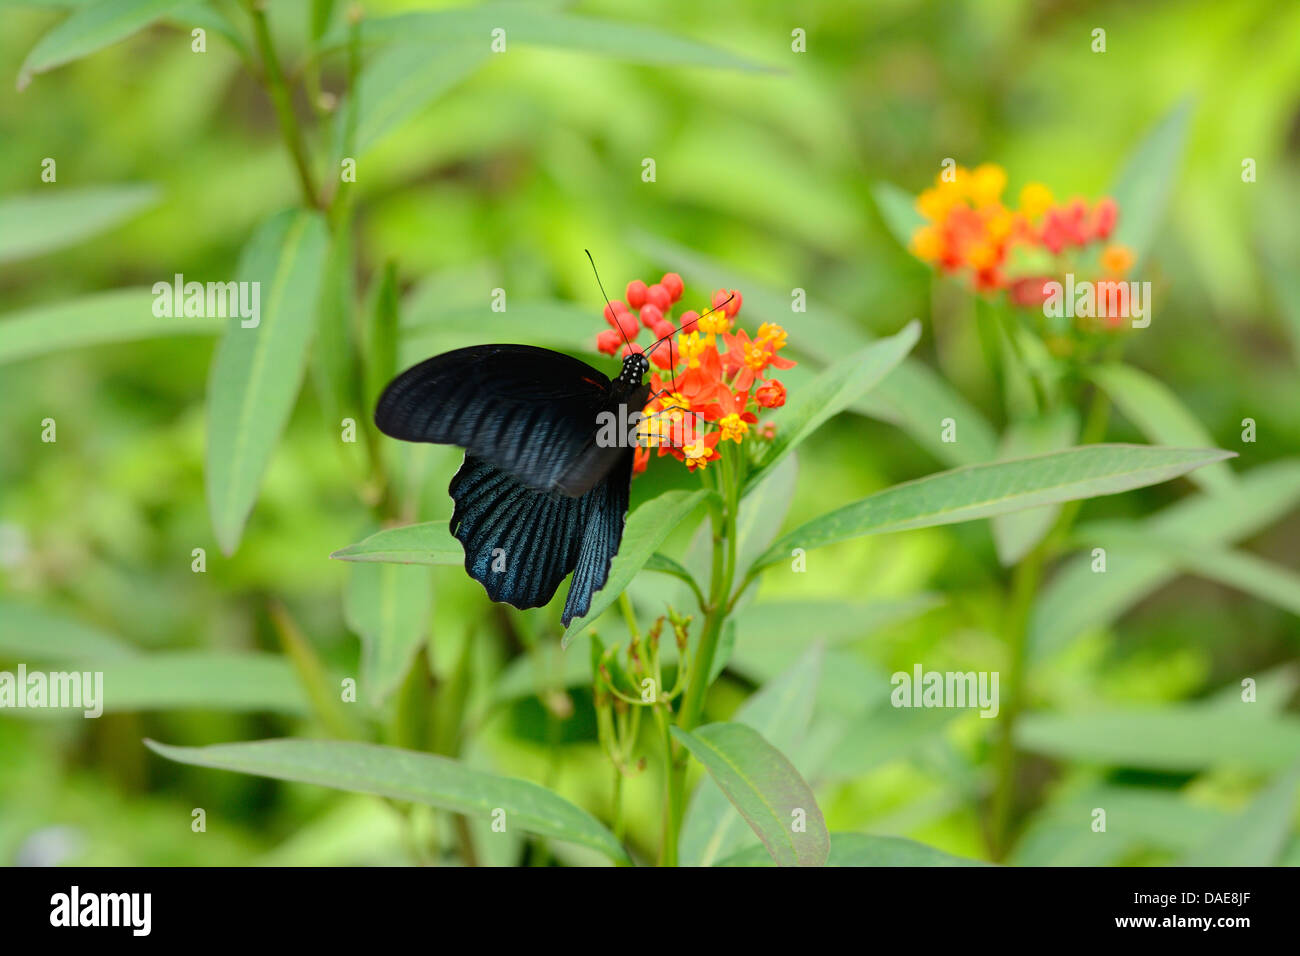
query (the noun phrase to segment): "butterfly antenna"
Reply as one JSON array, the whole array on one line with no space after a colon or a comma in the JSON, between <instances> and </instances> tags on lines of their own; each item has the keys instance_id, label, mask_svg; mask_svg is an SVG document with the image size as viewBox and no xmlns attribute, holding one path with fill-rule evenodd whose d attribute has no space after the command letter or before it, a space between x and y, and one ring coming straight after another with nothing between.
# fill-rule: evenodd
<instances>
[{"instance_id":1,"label":"butterfly antenna","mask_svg":"<svg viewBox=\"0 0 1300 956\"><path fill-rule=\"evenodd\" d=\"M632 344L623 329L621 322L608 297L604 289L594 262L594 259L589 250L584 250L590 262L598 285L609 310L610 314L614 319L614 325L617 327L629 348L630 352L632 349Z\"/></svg>"},{"instance_id":2,"label":"butterfly antenna","mask_svg":"<svg viewBox=\"0 0 1300 956\"><path fill-rule=\"evenodd\" d=\"M733 292L727 299L717 305L712 307L702 314L688 324L692 325L696 324L705 317L719 309L723 308L736 296ZM647 355L653 354L654 349L677 333L686 331L686 323L680 328L675 329L667 335L653 343L646 351Z\"/></svg>"}]
</instances>

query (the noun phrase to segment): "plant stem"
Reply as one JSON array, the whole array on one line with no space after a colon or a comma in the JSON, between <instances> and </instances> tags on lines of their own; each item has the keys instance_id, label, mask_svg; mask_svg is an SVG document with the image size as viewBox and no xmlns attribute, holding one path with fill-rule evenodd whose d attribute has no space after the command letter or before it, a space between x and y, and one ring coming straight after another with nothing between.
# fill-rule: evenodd
<instances>
[{"instance_id":1,"label":"plant stem","mask_svg":"<svg viewBox=\"0 0 1300 956\"><path fill-rule=\"evenodd\" d=\"M714 500L710 506L713 551L710 597L704 608L705 620L690 667L687 685L676 724L684 730L691 730L700 722L722 628L731 607L731 593L736 566L736 538L739 492L743 478L743 462L734 456L733 445L725 445L718 466L720 500ZM674 746L670 735L665 729L665 745L670 772L663 856L676 865L678 839L684 808L687 765L685 752Z\"/></svg>"},{"instance_id":2,"label":"plant stem","mask_svg":"<svg viewBox=\"0 0 1300 956\"><path fill-rule=\"evenodd\" d=\"M1006 624L1006 634L1008 642L1007 683L1007 700L1003 703L995 763L996 783L992 802L991 827L991 848L994 859L1001 862L1008 849L1008 836L1014 799L1017 763L1014 739L1016 722L1023 704L1025 667L1029 615L1041 576L1046 547L1045 538L1016 566L1011 587L1011 601Z\"/></svg>"},{"instance_id":3,"label":"plant stem","mask_svg":"<svg viewBox=\"0 0 1300 956\"><path fill-rule=\"evenodd\" d=\"M273 102L283 137L292 157L298 176L304 204L310 208L321 208L302 132L293 110L292 97L273 44L262 0L245 0L245 5L252 20L256 41L265 72L269 92Z\"/></svg>"},{"instance_id":4,"label":"plant stem","mask_svg":"<svg viewBox=\"0 0 1300 956\"><path fill-rule=\"evenodd\" d=\"M1010 848L1010 824L1015 801L1015 786L1018 757L1015 745L1015 727L1024 704L1029 617L1047 559L1055 554L1068 535L1082 505L1081 499L1065 503L1052 527L1039 543L1016 567L1011 585L1011 601L1006 624L1009 656L1007 666L1007 699L1002 709L995 763L995 788L991 806L990 847L995 861L1003 860ZM1101 389L1095 389L1079 445L1094 444L1104 438L1109 414L1109 399Z\"/></svg>"},{"instance_id":5,"label":"plant stem","mask_svg":"<svg viewBox=\"0 0 1300 956\"><path fill-rule=\"evenodd\" d=\"M659 864L665 867L676 867L678 863L678 839L683 813L685 769L685 761L676 757L670 727L670 712L656 704L653 709L663 739L665 780L665 805L664 822Z\"/></svg>"}]
</instances>

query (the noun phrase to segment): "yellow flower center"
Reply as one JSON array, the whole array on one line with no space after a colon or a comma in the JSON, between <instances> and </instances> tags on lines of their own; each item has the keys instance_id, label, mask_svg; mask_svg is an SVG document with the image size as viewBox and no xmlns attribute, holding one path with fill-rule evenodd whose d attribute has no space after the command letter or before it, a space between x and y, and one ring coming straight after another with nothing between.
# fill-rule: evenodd
<instances>
[{"instance_id":1,"label":"yellow flower center","mask_svg":"<svg viewBox=\"0 0 1300 956\"><path fill-rule=\"evenodd\" d=\"M719 423L722 440L729 440L740 443L749 429L749 424L742 419L739 414L731 413L722 418Z\"/></svg>"},{"instance_id":2,"label":"yellow flower center","mask_svg":"<svg viewBox=\"0 0 1300 956\"><path fill-rule=\"evenodd\" d=\"M758 342L769 344L773 350L779 350L786 345L788 335L785 329L777 323L762 323L758 330Z\"/></svg>"}]
</instances>

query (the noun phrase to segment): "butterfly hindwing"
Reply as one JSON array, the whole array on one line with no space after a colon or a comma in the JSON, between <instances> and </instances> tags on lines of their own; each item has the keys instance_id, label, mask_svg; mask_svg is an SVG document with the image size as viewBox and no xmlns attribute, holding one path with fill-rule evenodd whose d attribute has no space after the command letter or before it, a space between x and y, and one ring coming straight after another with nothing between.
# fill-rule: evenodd
<instances>
[{"instance_id":1,"label":"butterfly hindwing","mask_svg":"<svg viewBox=\"0 0 1300 956\"><path fill-rule=\"evenodd\" d=\"M593 504L587 517L572 580L561 619L566 628L574 617L581 617L589 611L593 595L606 584L612 559L619 549L629 504L633 459L632 451L628 451L613 467L607 479L587 494Z\"/></svg>"},{"instance_id":2,"label":"butterfly hindwing","mask_svg":"<svg viewBox=\"0 0 1300 956\"><path fill-rule=\"evenodd\" d=\"M486 345L460 349L435 356L403 372L387 386L376 407L375 423L383 433L402 440L454 444L508 472L527 488L577 497L592 489L613 465L621 449L596 447L597 415L615 399L608 377L580 360L547 349L521 345Z\"/></svg>"}]
</instances>

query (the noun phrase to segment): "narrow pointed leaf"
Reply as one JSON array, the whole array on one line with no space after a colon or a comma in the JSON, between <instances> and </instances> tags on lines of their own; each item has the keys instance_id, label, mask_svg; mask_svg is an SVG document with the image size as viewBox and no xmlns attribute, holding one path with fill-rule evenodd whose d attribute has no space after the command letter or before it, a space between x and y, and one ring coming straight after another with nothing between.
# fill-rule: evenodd
<instances>
[{"instance_id":1,"label":"narrow pointed leaf","mask_svg":"<svg viewBox=\"0 0 1300 956\"><path fill-rule=\"evenodd\" d=\"M1215 444L1213 438L1170 389L1157 379L1131 366L1114 363L1092 369L1089 375L1110 397L1128 419L1134 423L1151 442L1173 447L1209 447ZM1198 469L1190 478L1208 491L1225 487L1235 481L1231 469L1224 463L1217 463Z\"/></svg>"},{"instance_id":2,"label":"narrow pointed leaf","mask_svg":"<svg viewBox=\"0 0 1300 956\"><path fill-rule=\"evenodd\" d=\"M357 543L334 552L331 557L339 560L362 562L386 562L402 564L443 565L462 565L465 557L463 546L451 533L446 519L381 530Z\"/></svg>"},{"instance_id":3,"label":"narrow pointed leaf","mask_svg":"<svg viewBox=\"0 0 1300 956\"><path fill-rule=\"evenodd\" d=\"M810 723L824 654L820 644L814 644L785 674L765 685L746 701L733 717L733 721L752 727L782 753L796 753ZM711 866L736 852L753 839L741 816L718 786L703 780L691 800L682 825L679 854L683 866Z\"/></svg>"},{"instance_id":4,"label":"narrow pointed leaf","mask_svg":"<svg viewBox=\"0 0 1300 956\"><path fill-rule=\"evenodd\" d=\"M793 548L810 549L861 536L961 522L1048 504L1112 494L1169 480L1203 465L1234 456L1218 449L1177 449L1129 445L1093 445L1026 459L963 467L899 485L817 518L778 540L757 564L757 568L786 558Z\"/></svg>"},{"instance_id":5,"label":"narrow pointed leaf","mask_svg":"<svg viewBox=\"0 0 1300 956\"><path fill-rule=\"evenodd\" d=\"M1124 166L1110 192L1119 207L1120 215L1113 241L1128 247L1135 255L1137 268L1141 266L1161 224L1175 183L1193 111L1193 103L1185 99L1163 117L1137 146Z\"/></svg>"},{"instance_id":6,"label":"narrow pointed leaf","mask_svg":"<svg viewBox=\"0 0 1300 956\"><path fill-rule=\"evenodd\" d=\"M480 48L486 54L491 48L494 30L502 29L507 53L513 44L550 47L594 53L643 63L735 69L746 71L770 71L769 67L711 45L680 37L652 26L595 19L540 7L535 3L502 2L436 10L427 10L366 19L361 25L361 38L364 43L389 42L452 42L461 47ZM345 42L346 33L340 28L330 32L321 45L328 48Z\"/></svg>"},{"instance_id":7,"label":"narrow pointed leaf","mask_svg":"<svg viewBox=\"0 0 1300 956\"><path fill-rule=\"evenodd\" d=\"M399 126L478 70L489 57L489 38L485 35L481 46L442 42L406 42L410 37L404 37L378 54L362 71L358 79L355 103L355 127L351 149L358 157ZM339 111L334 130L335 167L344 157L350 103Z\"/></svg>"},{"instance_id":8,"label":"narrow pointed leaf","mask_svg":"<svg viewBox=\"0 0 1300 956\"><path fill-rule=\"evenodd\" d=\"M309 715L310 705L290 665L282 658L272 654L185 650L166 651L64 663L75 670L103 674L102 701L104 713L155 711L208 710L239 713L254 712L276 713L299 717ZM29 716L81 714L82 709L11 711Z\"/></svg>"},{"instance_id":9,"label":"narrow pointed leaf","mask_svg":"<svg viewBox=\"0 0 1300 956\"><path fill-rule=\"evenodd\" d=\"M612 833L586 811L537 784L473 769L458 761L425 753L356 742L283 739L196 747L178 747L145 741L155 753L177 762L323 786L345 791L374 794L486 819L503 810L506 832L524 831L596 849L614 862L628 862L627 855Z\"/></svg>"},{"instance_id":10,"label":"narrow pointed leaf","mask_svg":"<svg viewBox=\"0 0 1300 956\"><path fill-rule=\"evenodd\" d=\"M714 781L757 835L779 866L824 866L830 850L830 840L821 811L810 788L787 758L752 727L738 723L717 723L701 727L690 733L674 726L671 733L706 769ZM794 829L798 820L803 831Z\"/></svg>"},{"instance_id":11,"label":"narrow pointed leaf","mask_svg":"<svg viewBox=\"0 0 1300 956\"><path fill-rule=\"evenodd\" d=\"M242 327L240 316L230 318L216 353L209 378L207 402L208 438L206 473L209 509L218 543L227 555L236 549L257 496L261 480L293 408L302 381L315 324L322 268L326 258L328 237L323 218L319 214L290 209L267 220L245 248L239 270L239 280L258 283L260 317L256 327Z\"/></svg>"},{"instance_id":12,"label":"narrow pointed leaf","mask_svg":"<svg viewBox=\"0 0 1300 956\"><path fill-rule=\"evenodd\" d=\"M767 447L746 484L746 492L756 487L768 469L774 466L831 417L842 411L869 390L898 365L920 337L920 322L913 320L894 336L870 344L827 369L805 387L779 418L780 426L774 439Z\"/></svg>"},{"instance_id":13,"label":"narrow pointed leaf","mask_svg":"<svg viewBox=\"0 0 1300 956\"><path fill-rule=\"evenodd\" d=\"M149 289L133 288L93 294L54 304L38 306L0 317L0 364L32 358L64 350L174 335L221 333L225 319L204 317L158 317L153 314L154 296Z\"/></svg>"},{"instance_id":14,"label":"narrow pointed leaf","mask_svg":"<svg viewBox=\"0 0 1300 956\"><path fill-rule=\"evenodd\" d=\"M890 232L903 248L910 248L913 234L925 221L915 207L915 198L905 190L892 183L886 182L877 182L871 190L878 210Z\"/></svg>"},{"instance_id":15,"label":"narrow pointed leaf","mask_svg":"<svg viewBox=\"0 0 1300 956\"><path fill-rule=\"evenodd\" d=\"M1261 791L1243 811L1226 821L1181 861L1184 866L1273 866L1278 864L1292 831L1295 818L1297 789L1300 784L1300 769L1291 769Z\"/></svg>"},{"instance_id":16,"label":"narrow pointed leaf","mask_svg":"<svg viewBox=\"0 0 1300 956\"><path fill-rule=\"evenodd\" d=\"M0 263L31 257L69 246L110 229L158 202L161 193L156 186L145 184L120 185L74 188L49 187L49 192L0 198Z\"/></svg>"},{"instance_id":17,"label":"narrow pointed leaf","mask_svg":"<svg viewBox=\"0 0 1300 956\"><path fill-rule=\"evenodd\" d=\"M38 41L22 64L16 85L20 91L27 86L33 76L92 53L139 31L191 0L96 0L77 10Z\"/></svg>"},{"instance_id":18,"label":"narrow pointed leaf","mask_svg":"<svg viewBox=\"0 0 1300 956\"><path fill-rule=\"evenodd\" d=\"M1255 771L1274 771L1289 767L1300 753L1300 720L1289 716L1261 716L1249 712L1245 703L1226 713L1222 707L1194 705L1167 705L1159 709L1108 710L1075 714L1026 714L1017 726L1017 741L1024 749L1077 762L1180 772L1202 771L1215 767L1237 767Z\"/></svg>"},{"instance_id":19,"label":"narrow pointed leaf","mask_svg":"<svg viewBox=\"0 0 1300 956\"><path fill-rule=\"evenodd\" d=\"M954 856L924 844L899 837L834 832L830 834L831 848L826 865L832 867L921 867L984 866L984 862ZM725 867L762 867L775 865L771 857L761 846L741 851L716 864Z\"/></svg>"},{"instance_id":20,"label":"narrow pointed leaf","mask_svg":"<svg viewBox=\"0 0 1300 956\"><path fill-rule=\"evenodd\" d=\"M1032 659L1058 651L1085 630L1108 625L1147 596L1179 575L1179 563L1149 550L1124 550L1107 554L1107 573L1094 573L1092 548L1101 545L1107 526L1094 523L1080 526L1072 536L1086 551L1060 567L1039 594L1030 621L1029 652ZM1287 459L1254 468L1241 476L1230 490L1191 496L1138 523L1138 530L1160 538L1172 538L1193 543L1196 550L1210 550L1251 535L1282 517L1300 502L1300 460Z\"/></svg>"},{"instance_id":21,"label":"narrow pointed leaf","mask_svg":"<svg viewBox=\"0 0 1300 956\"><path fill-rule=\"evenodd\" d=\"M0 600L0 657L14 660L82 664L95 663L136 654L135 648L89 625L56 611L9 600Z\"/></svg>"}]
</instances>

